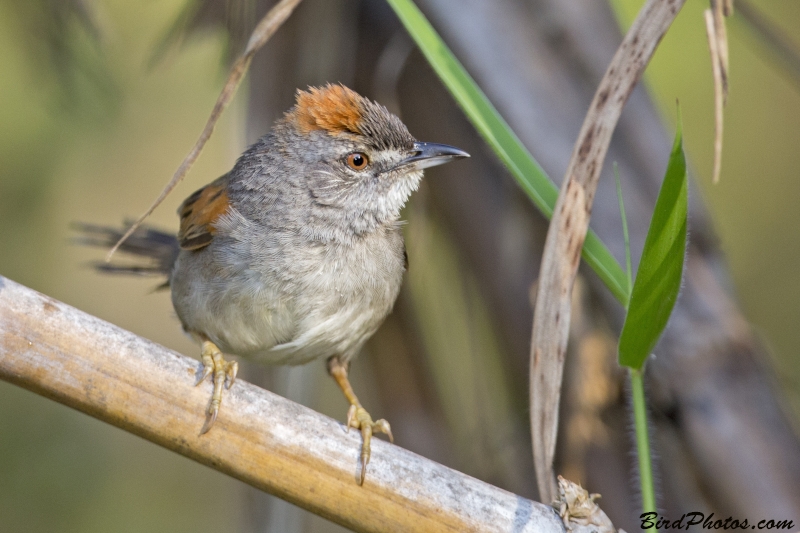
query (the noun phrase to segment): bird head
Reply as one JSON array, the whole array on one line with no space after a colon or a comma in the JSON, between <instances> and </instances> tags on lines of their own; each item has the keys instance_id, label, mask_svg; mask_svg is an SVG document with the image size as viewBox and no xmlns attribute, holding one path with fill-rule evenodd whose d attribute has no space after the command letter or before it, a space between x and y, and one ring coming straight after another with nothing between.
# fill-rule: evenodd
<instances>
[{"instance_id":1,"label":"bird head","mask_svg":"<svg viewBox=\"0 0 800 533\"><path fill-rule=\"evenodd\" d=\"M370 230L379 225L396 221L409 196L419 185L423 169L468 156L466 152L447 145L417 142L400 119L382 106L341 85L330 85L298 92L295 106L287 112L279 128L282 156L292 161L299 177L298 185L306 190L311 202L318 208L311 211L314 216L335 217L357 233Z\"/></svg>"}]
</instances>

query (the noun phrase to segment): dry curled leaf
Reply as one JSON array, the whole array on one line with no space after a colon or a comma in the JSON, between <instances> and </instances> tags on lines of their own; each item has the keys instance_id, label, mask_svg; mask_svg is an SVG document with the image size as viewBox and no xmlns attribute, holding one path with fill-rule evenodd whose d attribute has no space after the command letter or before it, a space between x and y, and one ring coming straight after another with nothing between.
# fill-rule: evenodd
<instances>
[{"instance_id":1,"label":"dry curled leaf","mask_svg":"<svg viewBox=\"0 0 800 533\"><path fill-rule=\"evenodd\" d=\"M553 502L553 506L561 517L565 527L569 531L574 531L587 527L597 533L618 533L611 521L595 501L600 498L600 494L591 494L579 485L558 475L558 499Z\"/></svg>"}]
</instances>

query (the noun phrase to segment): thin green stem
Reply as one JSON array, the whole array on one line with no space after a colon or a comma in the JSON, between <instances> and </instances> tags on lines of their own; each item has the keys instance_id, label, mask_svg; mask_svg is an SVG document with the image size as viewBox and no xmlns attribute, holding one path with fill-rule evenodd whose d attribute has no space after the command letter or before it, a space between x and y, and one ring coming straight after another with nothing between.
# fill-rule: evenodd
<instances>
[{"instance_id":1,"label":"thin green stem","mask_svg":"<svg viewBox=\"0 0 800 533\"><path fill-rule=\"evenodd\" d=\"M643 370L636 370L630 369L630 376L632 393L637 451L639 466L639 474L642 499L642 513L656 512L656 504L653 475L650 449L645 397L643 379Z\"/></svg>"},{"instance_id":2,"label":"thin green stem","mask_svg":"<svg viewBox=\"0 0 800 533\"><path fill-rule=\"evenodd\" d=\"M630 295L632 288L632 273L630 247L629 235L626 214L624 204L618 167L616 160L613 165L614 169L615 180L618 199L621 216L624 240L625 250L627 282L627 291Z\"/></svg>"}]
</instances>

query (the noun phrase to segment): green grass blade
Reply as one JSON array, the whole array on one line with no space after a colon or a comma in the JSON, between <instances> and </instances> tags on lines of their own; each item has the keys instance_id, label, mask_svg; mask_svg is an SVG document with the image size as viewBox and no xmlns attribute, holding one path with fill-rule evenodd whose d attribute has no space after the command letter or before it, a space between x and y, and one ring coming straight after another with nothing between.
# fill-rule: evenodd
<instances>
[{"instance_id":1,"label":"green grass blade","mask_svg":"<svg viewBox=\"0 0 800 533\"><path fill-rule=\"evenodd\" d=\"M455 57L412 0L387 0L432 67L479 133L494 151L538 209L551 219L558 193L558 188L547 175L461 64ZM627 305L630 293L627 284L626 274L605 245L593 231L588 231L582 253L584 259L623 305Z\"/></svg>"},{"instance_id":2,"label":"green grass blade","mask_svg":"<svg viewBox=\"0 0 800 533\"><path fill-rule=\"evenodd\" d=\"M687 231L687 173L685 156L683 151L680 112L678 112L678 125L675 139L664 180L656 203L646 239L642 256L632 291L626 319L621 333L619 345L619 363L635 370L640 370L664 329L674 306L680 288L685 254Z\"/></svg>"}]
</instances>

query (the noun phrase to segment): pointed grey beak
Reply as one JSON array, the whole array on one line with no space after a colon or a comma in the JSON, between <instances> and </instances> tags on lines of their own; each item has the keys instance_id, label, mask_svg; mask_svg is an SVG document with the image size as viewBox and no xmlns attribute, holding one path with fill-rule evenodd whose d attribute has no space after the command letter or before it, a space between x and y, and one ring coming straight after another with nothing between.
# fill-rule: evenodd
<instances>
[{"instance_id":1,"label":"pointed grey beak","mask_svg":"<svg viewBox=\"0 0 800 533\"><path fill-rule=\"evenodd\" d=\"M419 170L443 164L459 158L471 157L470 155L462 150L448 145L432 143L419 142L415 142L413 147L414 151L411 156L401 161L395 168L407 167L410 166L415 170Z\"/></svg>"}]
</instances>

